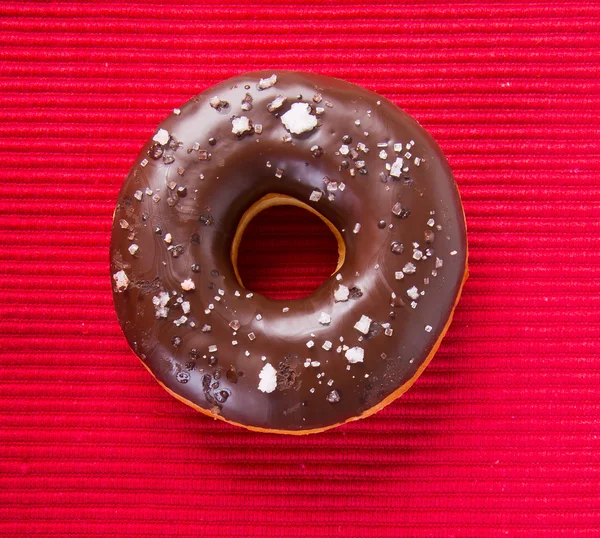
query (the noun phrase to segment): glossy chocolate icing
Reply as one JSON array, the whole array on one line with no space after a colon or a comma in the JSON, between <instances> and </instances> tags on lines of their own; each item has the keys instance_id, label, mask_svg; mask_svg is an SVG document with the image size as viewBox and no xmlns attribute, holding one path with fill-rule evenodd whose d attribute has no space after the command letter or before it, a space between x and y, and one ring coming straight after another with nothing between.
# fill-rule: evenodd
<instances>
[{"instance_id":1,"label":"glossy chocolate icing","mask_svg":"<svg viewBox=\"0 0 600 538\"><path fill-rule=\"evenodd\" d=\"M464 214L452 173L439 147L417 122L381 96L341 80L311 74L272 71L245 74L223 82L190 100L162 122L153 138L144 145L121 190L114 217L110 255L114 301L119 321L129 344L159 381L178 396L227 420L249 427L287 431L314 430L329 427L365 413L413 378L432 351L450 317L465 277L467 250ZM311 206L337 226L346 244L345 264L309 297L280 302L245 290L236 280L229 252L238 221L250 206L268 193L286 194ZM308 103L296 108L300 123L283 116L296 103Z\"/></svg>"}]
</instances>

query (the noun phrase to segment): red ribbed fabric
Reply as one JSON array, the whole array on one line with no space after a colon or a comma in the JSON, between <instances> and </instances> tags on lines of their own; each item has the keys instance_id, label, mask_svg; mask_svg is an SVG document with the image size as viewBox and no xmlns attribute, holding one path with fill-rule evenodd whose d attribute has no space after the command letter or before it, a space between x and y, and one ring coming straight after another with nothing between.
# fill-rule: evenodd
<instances>
[{"instance_id":1,"label":"red ribbed fabric","mask_svg":"<svg viewBox=\"0 0 600 538\"><path fill-rule=\"evenodd\" d=\"M239 3L95 2L1 2L0 10L0 536L30 537L91 536L372 537L403 536L597 536L600 519L600 80L600 6L599 2L402 3L359 0ZM163 392L128 349L112 309L108 263L109 231L117 192L142 143L172 109L218 81L237 73L264 68L300 69L340 77L382 93L418 119L433 134L449 158L463 197L469 228L471 274L451 328L432 364L410 392L376 416L320 435L298 438L254 434L201 416ZM281 296L308 293L336 262L330 236L309 217L280 208L256 224L241 262L252 287ZM260 251L258 237L276 250L270 254ZM307 247L303 226L314 230Z\"/></svg>"}]
</instances>

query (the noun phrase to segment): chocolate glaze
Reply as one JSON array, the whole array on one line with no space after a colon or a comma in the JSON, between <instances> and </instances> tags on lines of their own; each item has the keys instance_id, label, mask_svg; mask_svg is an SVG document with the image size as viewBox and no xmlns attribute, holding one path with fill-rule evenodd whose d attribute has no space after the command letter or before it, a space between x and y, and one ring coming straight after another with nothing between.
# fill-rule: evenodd
<instances>
[{"instance_id":1,"label":"chocolate glaze","mask_svg":"<svg viewBox=\"0 0 600 538\"><path fill-rule=\"evenodd\" d=\"M156 135L144 145L121 190L115 212L110 253L114 301L118 318L130 346L162 384L184 399L223 418L249 427L288 431L313 430L328 427L365 413L414 377L442 333L458 297L466 269L467 248L464 215L452 173L439 147L417 122L381 96L341 80L310 74L276 71L276 83L271 71L245 74L226 81L198 95L162 122ZM280 302L243 289L236 279L230 256L231 242L241 216L255 202L269 193L287 194L311 206L337 226L346 244L346 259L338 274L328 279L310 297ZM296 103L309 103L309 108L301 107L309 127L318 119L318 125L300 134L289 133L281 118ZM246 117L253 123L251 129L237 135L232 132L232 117ZM364 350L364 362L350 363L342 346ZM335 303L334 292L342 285L349 289L349 299ZM364 315L372 320L365 336L354 326ZM181 286L189 278L196 289L185 291ZM331 317L328 325L319 322L322 311ZM163 310L160 305L166 293L171 295ZM310 201L314 191L322 194L318 201ZM278 95L287 98L278 109ZM261 370L266 380L259 391Z\"/></svg>"}]
</instances>

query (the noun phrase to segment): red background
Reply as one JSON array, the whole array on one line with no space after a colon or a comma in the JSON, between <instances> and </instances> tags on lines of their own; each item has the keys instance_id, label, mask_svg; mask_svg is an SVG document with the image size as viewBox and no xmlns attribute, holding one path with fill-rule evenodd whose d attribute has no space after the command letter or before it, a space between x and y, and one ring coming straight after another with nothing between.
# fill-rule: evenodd
<instances>
[{"instance_id":1,"label":"red background","mask_svg":"<svg viewBox=\"0 0 600 538\"><path fill-rule=\"evenodd\" d=\"M250 2L197 4L96 1L92 3L0 2L0 536L402 536L591 535L598 532L600 503L600 183L600 4L593 2L459 4L300 0L295 7L272 1L253 8ZM201 90L239 72L270 67L307 70L340 77L382 93L414 116L435 136L451 162L463 197L469 228L471 275L450 330L431 366L408 394L372 418L312 437L292 438L252 433L203 417L167 395L139 364L122 337L111 303L107 248L115 196L140 146L163 116ZM258 222L246 247L244 271L254 287L287 297L307 291L325 275L332 256L327 233L310 219L281 209ZM276 254L258 256L258 236L277 246ZM316 231L313 238L302 237L303 222Z\"/></svg>"}]
</instances>

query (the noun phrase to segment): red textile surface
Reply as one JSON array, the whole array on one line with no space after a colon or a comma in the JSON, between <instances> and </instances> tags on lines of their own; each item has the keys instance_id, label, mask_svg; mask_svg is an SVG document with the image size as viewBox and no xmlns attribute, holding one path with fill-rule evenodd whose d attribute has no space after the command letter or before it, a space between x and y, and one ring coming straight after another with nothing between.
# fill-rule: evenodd
<instances>
[{"instance_id":1,"label":"red textile surface","mask_svg":"<svg viewBox=\"0 0 600 538\"><path fill-rule=\"evenodd\" d=\"M0 2L0 536L397 536L596 535L600 520L600 254L600 135L600 4L593 2L459 4L300 0L295 7L277 1L262 4L98 2ZM471 275L450 330L434 361L409 393L376 416L320 435L298 438L254 434L201 416L167 395L138 363L121 334L111 305L107 247L116 193L141 144L170 110L221 79L240 72L268 67L300 69L338 76L380 92L414 115L437 139L451 162L463 197L469 226ZM316 254L279 241L281 251L268 263L284 263L295 252L294 269L273 279L260 277L261 256L244 267L255 286L292 294L308 289L323 275L330 250L325 235L315 240ZM288 225L271 216L258 227L269 242Z\"/></svg>"}]
</instances>

